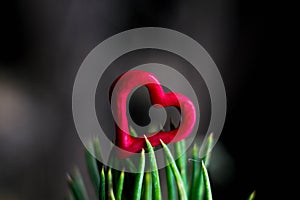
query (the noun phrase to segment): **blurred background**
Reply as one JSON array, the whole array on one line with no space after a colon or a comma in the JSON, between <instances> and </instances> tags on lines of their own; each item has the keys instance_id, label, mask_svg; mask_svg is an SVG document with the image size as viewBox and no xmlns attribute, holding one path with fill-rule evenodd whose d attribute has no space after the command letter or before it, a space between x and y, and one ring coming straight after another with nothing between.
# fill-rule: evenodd
<instances>
[{"instance_id":1,"label":"blurred background","mask_svg":"<svg viewBox=\"0 0 300 200\"><path fill-rule=\"evenodd\" d=\"M258 180L257 173L258 163L250 161L258 154L256 142L263 131L260 127L263 123L264 102L265 87L261 85L264 81L264 53L266 49L264 29L265 25L263 8L255 1L248 3L236 0L223 1L219 0L204 1L200 0L183 1L173 0L138 0L125 1L91 0L62 0L58 1L48 0L41 1L33 0L29 1L1 1L0 6L0 37L0 182L0 200L63 199L67 190L66 175L76 164L84 173L85 179L88 183L84 155L83 146L76 132L72 117L71 98L73 83L77 70L88 53L98 44L107 38L122 31L133 28L147 26L165 27L179 31L198 41L208 52L216 63L223 78L227 94L228 102L227 117L221 138L213 151L212 166L210 170L214 199L245 199L257 186Z\"/></svg>"}]
</instances>

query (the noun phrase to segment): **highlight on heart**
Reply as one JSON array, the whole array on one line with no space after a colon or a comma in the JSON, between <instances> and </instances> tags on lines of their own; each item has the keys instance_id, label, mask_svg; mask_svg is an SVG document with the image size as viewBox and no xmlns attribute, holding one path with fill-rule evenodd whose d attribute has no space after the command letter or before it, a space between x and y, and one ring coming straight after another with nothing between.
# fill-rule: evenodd
<instances>
[{"instance_id":1,"label":"highlight on heart","mask_svg":"<svg viewBox=\"0 0 300 200\"><path fill-rule=\"evenodd\" d=\"M165 92L159 80L152 73L141 70L131 70L124 73L117 78L113 83L111 87L111 94L110 98L112 111L116 127L116 139L115 144L122 150L118 154L120 158L124 158L128 157L134 153L140 152L147 147L146 142L145 137L148 139L150 144L154 147L162 144L161 141L167 144L181 141L189 136L193 129L196 122L196 112L194 104L189 98L175 91ZM127 105L130 94L136 89L141 86L145 86L149 93L152 104L157 107L167 107L171 106L175 107L180 111L181 119L179 126L169 131L160 130L158 133L149 133L147 132L143 133L144 137L139 137L131 135L127 113L128 105Z\"/></svg>"}]
</instances>

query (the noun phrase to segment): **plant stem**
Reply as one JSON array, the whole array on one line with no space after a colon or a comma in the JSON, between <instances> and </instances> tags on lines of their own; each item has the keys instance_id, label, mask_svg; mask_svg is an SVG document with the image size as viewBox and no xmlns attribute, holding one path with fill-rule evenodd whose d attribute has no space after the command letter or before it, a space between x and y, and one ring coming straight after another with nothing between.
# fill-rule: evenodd
<instances>
[{"instance_id":1,"label":"plant stem","mask_svg":"<svg viewBox=\"0 0 300 200\"><path fill-rule=\"evenodd\" d=\"M186 161L187 161L185 152L183 152L185 149L185 141L181 141L174 144L175 148L175 151L178 157L177 161L176 159L176 164L180 172L185 188L186 190L187 188L187 178L186 169L187 169L186 165Z\"/></svg>"},{"instance_id":2,"label":"plant stem","mask_svg":"<svg viewBox=\"0 0 300 200\"><path fill-rule=\"evenodd\" d=\"M152 200L152 179L151 175L152 177L151 173L145 173L144 188L144 198L142 199L147 200Z\"/></svg>"},{"instance_id":3,"label":"plant stem","mask_svg":"<svg viewBox=\"0 0 300 200\"><path fill-rule=\"evenodd\" d=\"M74 175L67 175L67 180L75 198L78 200L87 200L89 199L83 182L82 177L78 169L76 167L73 174Z\"/></svg>"},{"instance_id":4,"label":"plant stem","mask_svg":"<svg viewBox=\"0 0 300 200\"><path fill-rule=\"evenodd\" d=\"M189 198L192 199L192 197L196 197L196 199L200 199L198 195L197 189L198 190L199 190L198 181L199 183L198 177L200 173L201 168L200 163L197 159L198 159L199 148L198 147L196 144L194 144L192 152L192 176L190 188L189 194Z\"/></svg>"},{"instance_id":5,"label":"plant stem","mask_svg":"<svg viewBox=\"0 0 300 200\"><path fill-rule=\"evenodd\" d=\"M255 192L254 190L248 198L248 200L254 200L256 194L256 190Z\"/></svg>"},{"instance_id":6,"label":"plant stem","mask_svg":"<svg viewBox=\"0 0 300 200\"><path fill-rule=\"evenodd\" d=\"M212 200L212 194L210 185L209 176L207 170L203 161L202 160L201 165L202 165L203 177L205 187L205 191L207 199L208 200Z\"/></svg>"},{"instance_id":7,"label":"plant stem","mask_svg":"<svg viewBox=\"0 0 300 200\"><path fill-rule=\"evenodd\" d=\"M90 177L95 189L96 195L98 198L99 194L100 178L98 169L96 159L89 153L91 152L86 151L86 157L87 165Z\"/></svg>"},{"instance_id":8,"label":"plant stem","mask_svg":"<svg viewBox=\"0 0 300 200\"><path fill-rule=\"evenodd\" d=\"M154 197L153 199L157 200L161 200L161 194L160 183L159 176L157 168L156 160L153 148L152 146L146 137L145 135L145 139L147 147L149 153L150 161L150 165L152 172L152 179L153 187Z\"/></svg>"},{"instance_id":9,"label":"plant stem","mask_svg":"<svg viewBox=\"0 0 300 200\"><path fill-rule=\"evenodd\" d=\"M124 177L125 175L123 170L120 175L120 176L117 187L117 194L116 198L117 200L121 200L122 196L123 187L124 181Z\"/></svg>"},{"instance_id":10,"label":"plant stem","mask_svg":"<svg viewBox=\"0 0 300 200\"><path fill-rule=\"evenodd\" d=\"M169 200L173 200L176 199L176 188L174 187L175 183L175 182L171 166L170 165L170 164L165 167L166 175L167 182L168 194L168 198Z\"/></svg>"},{"instance_id":11,"label":"plant stem","mask_svg":"<svg viewBox=\"0 0 300 200\"><path fill-rule=\"evenodd\" d=\"M113 180L112 176L111 169L110 167L108 170L107 180L108 178L108 191L109 199L114 200L115 200L115 197L113 189L113 183L112 178Z\"/></svg>"},{"instance_id":12,"label":"plant stem","mask_svg":"<svg viewBox=\"0 0 300 200\"><path fill-rule=\"evenodd\" d=\"M102 168L100 178L100 195L99 193L100 200L104 200L106 199L106 195L105 182L106 182L105 177L105 170L103 165Z\"/></svg>"},{"instance_id":13,"label":"plant stem","mask_svg":"<svg viewBox=\"0 0 300 200\"><path fill-rule=\"evenodd\" d=\"M142 187L144 174L145 162L145 152L143 148L141 155L141 158L139 166L139 172L137 176L134 188L133 199L136 200L140 200L142 191Z\"/></svg>"},{"instance_id":14,"label":"plant stem","mask_svg":"<svg viewBox=\"0 0 300 200\"><path fill-rule=\"evenodd\" d=\"M170 163L173 173L175 177L178 189L180 199L185 200L187 200L187 195L185 189L184 182L183 184L182 178L178 169L175 163L175 161L170 151L166 145L165 145L162 140L161 143L165 152L166 157L167 159Z\"/></svg>"}]
</instances>

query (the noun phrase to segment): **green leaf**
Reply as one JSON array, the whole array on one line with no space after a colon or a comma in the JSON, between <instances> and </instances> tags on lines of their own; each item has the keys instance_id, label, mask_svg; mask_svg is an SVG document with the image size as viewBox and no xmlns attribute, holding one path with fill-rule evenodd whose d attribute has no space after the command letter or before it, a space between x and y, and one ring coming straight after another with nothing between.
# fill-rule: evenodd
<instances>
[{"instance_id":1,"label":"green leaf","mask_svg":"<svg viewBox=\"0 0 300 200\"><path fill-rule=\"evenodd\" d=\"M210 158L210 154L209 150L210 150L213 143L213 133L211 133L208 137L204 144L203 145L200 150L199 155L200 156L201 154L205 156L205 157L200 160L199 162L201 162L203 161L206 167L208 167ZM198 176L197 174L196 183L196 188L197 186L200 188L196 189L196 194L195 192L196 199L198 199L202 200L204 196L205 190L205 184L202 184L204 177L203 171L201 165L200 168Z\"/></svg>"},{"instance_id":2,"label":"green leaf","mask_svg":"<svg viewBox=\"0 0 300 200\"><path fill-rule=\"evenodd\" d=\"M198 199L202 200L203 198L204 191L203 176L203 171L201 166L200 164L199 169L200 167L198 175L196 177L196 181L195 186L197 189L195 191L195 198ZM201 161L202 163L202 160Z\"/></svg>"},{"instance_id":3,"label":"green leaf","mask_svg":"<svg viewBox=\"0 0 300 200\"><path fill-rule=\"evenodd\" d=\"M192 150L192 159L190 160L194 161L192 163L192 176L190 189L189 194L190 199L192 199L192 197L197 197L194 199L200 199L200 195L198 194L199 186L199 177L198 177L200 173L201 169L200 162L197 161L198 157L199 149L197 145L195 143Z\"/></svg>"},{"instance_id":4,"label":"green leaf","mask_svg":"<svg viewBox=\"0 0 300 200\"><path fill-rule=\"evenodd\" d=\"M153 187L154 197L153 199L157 200L161 200L161 192L159 176L157 168L157 165L155 156L153 148L148 139L144 135L146 143L149 154L150 161L150 165L152 172L152 179Z\"/></svg>"},{"instance_id":5,"label":"green leaf","mask_svg":"<svg viewBox=\"0 0 300 200\"><path fill-rule=\"evenodd\" d=\"M184 141L177 142L174 144L175 148L175 151L178 157L177 161L176 159L176 164L180 172L186 191L187 189L187 176L186 172L187 168L186 164L187 160L186 157L186 153L184 152L185 148L185 141L183 140Z\"/></svg>"},{"instance_id":6,"label":"green leaf","mask_svg":"<svg viewBox=\"0 0 300 200\"><path fill-rule=\"evenodd\" d=\"M207 197L206 199L208 200L212 200L212 194L210 185L209 176L207 170L203 161L202 160L201 165L202 165L203 177L205 189L206 197Z\"/></svg>"},{"instance_id":7,"label":"green leaf","mask_svg":"<svg viewBox=\"0 0 300 200\"><path fill-rule=\"evenodd\" d=\"M108 171L107 180L108 178L108 195L109 199L114 200L115 200L115 197L113 189L113 183L112 179L113 181L111 170L111 168L109 168Z\"/></svg>"},{"instance_id":8,"label":"green leaf","mask_svg":"<svg viewBox=\"0 0 300 200\"><path fill-rule=\"evenodd\" d=\"M139 173L137 175L135 184L133 194L133 199L136 200L140 200L141 196L143 181L145 166L145 153L144 149L142 149L141 156L141 158L139 166Z\"/></svg>"},{"instance_id":9,"label":"green leaf","mask_svg":"<svg viewBox=\"0 0 300 200\"><path fill-rule=\"evenodd\" d=\"M166 175L167 182L168 194L168 199L171 200L177 199L176 198L176 191L177 193L175 186L174 188L175 182L174 177L170 164L165 167Z\"/></svg>"},{"instance_id":10,"label":"green leaf","mask_svg":"<svg viewBox=\"0 0 300 200\"><path fill-rule=\"evenodd\" d=\"M106 199L106 195L105 182L106 182L105 177L105 170L103 165L102 168L100 178L100 198L101 200L105 200Z\"/></svg>"},{"instance_id":11,"label":"green leaf","mask_svg":"<svg viewBox=\"0 0 300 200\"><path fill-rule=\"evenodd\" d=\"M95 155L96 158L102 160L102 157L100 147L100 143L98 138L95 138L93 142L94 151Z\"/></svg>"},{"instance_id":12,"label":"green leaf","mask_svg":"<svg viewBox=\"0 0 300 200\"><path fill-rule=\"evenodd\" d=\"M205 158L204 156L204 161L206 168L209 164L210 160L210 155L211 155L209 151L210 151L213 143L213 133L211 133L208 137L208 138L205 145L204 152Z\"/></svg>"},{"instance_id":13,"label":"green leaf","mask_svg":"<svg viewBox=\"0 0 300 200\"><path fill-rule=\"evenodd\" d=\"M142 199L147 200L152 200L152 179L151 175L152 177L151 173L145 173L144 186L144 198Z\"/></svg>"},{"instance_id":14,"label":"green leaf","mask_svg":"<svg viewBox=\"0 0 300 200\"><path fill-rule=\"evenodd\" d=\"M175 161L170 151L166 145L165 145L162 140L161 143L163 147L165 154L165 155L171 166L173 173L174 174L178 189L180 199L185 200L187 200L187 195L185 189L185 187L183 181L181 177L181 175L175 163Z\"/></svg>"},{"instance_id":15,"label":"green leaf","mask_svg":"<svg viewBox=\"0 0 300 200\"><path fill-rule=\"evenodd\" d=\"M256 195L256 191L253 191L249 197L248 196L248 200L254 200Z\"/></svg>"},{"instance_id":16,"label":"green leaf","mask_svg":"<svg viewBox=\"0 0 300 200\"><path fill-rule=\"evenodd\" d=\"M129 126L129 131L131 136L138 137L138 135L134 129L133 127Z\"/></svg>"},{"instance_id":17,"label":"green leaf","mask_svg":"<svg viewBox=\"0 0 300 200\"><path fill-rule=\"evenodd\" d=\"M121 200L122 198L122 193L123 189L124 179L125 175L123 170L120 175L120 176L117 187L117 194L116 198L117 200Z\"/></svg>"},{"instance_id":18,"label":"green leaf","mask_svg":"<svg viewBox=\"0 0 300 200\"><path fill-rule=\"evenodd\" d=\"M100 178L100 177L97 165L96 159L91 155L89 151L86 151L86 157L87 165L90 177L95 189L96 195L97 196L99 196Z\"/></svg>"},{"instance_id":19,"label":"green leaf","mask_svg":"<svg viewBox=\"0 0 300 200\"><path fill-rule=\"evenodd\" d=\"M71 188L72 193L71 193L74 198L74 199L79 200L83 198L80 193L79 189L78 189L76 184L74 182L70 175L71 174L67 174L67 179L66 177L70 190Z\"/></svg>"},{"instance_id":20,"label":"green leaf","mask_svg":"<svg viewBox=\"0 0 300 200\"><path fill-rule=\"evenodd\" d=\"M67 181L72 191L75 198L75 199L80 200L87 200L89 199L83 182L82 177L78 169L76 167L72 175L67 175Z\"/></svg>"}]
</instances>

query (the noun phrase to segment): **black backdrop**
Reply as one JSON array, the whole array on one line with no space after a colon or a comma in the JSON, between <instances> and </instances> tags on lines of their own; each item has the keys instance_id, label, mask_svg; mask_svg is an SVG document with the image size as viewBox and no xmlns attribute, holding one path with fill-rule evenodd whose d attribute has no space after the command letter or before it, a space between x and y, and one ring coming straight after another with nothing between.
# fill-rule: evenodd
<instances>
[{"instance_id":1,"label":"black backdrop","mask_svg":"<svg viewBox=\"0 0 300 200\"><path fill-rule=\"evenodd\" d=\"M0 136L0 198L10 197L14 199L61 199L66 191L65 172L71 170L73 165L78 164L81 169L85 169L81 143L77 135L72 121L71 104L72 85L78 68L84 58L91 49L106 38L121 31L131 28L147 26L158 26L178 30L192 37L205 47L216 63L222 75L226 87L228 102L227 119L220 140L234 161L234 173L231 180L225 186L212 183L214 199L245 199L254 189L258 190L258 200L260 191L258 187L259 173L261 166L259 159L262 153L258 149L260 138L269 134L265 121L272 103L267 96L274 90L270 87L268 71L271 70L266 60L268 48L265 29L267 25L265 8L257 2L248 3L241 1L164 1L69 1L1 1L0 78L2 88L20 88L16 90L33 102L28 112L33 112L33 121L23 123L39 127L34 129L36 133L31 135L33 142L22 146L22 141L31 140L24 136L16 142L22 132L23 127L12 129L21 133L11 133L2 126ZM12 125L6 126L17 126L18 121L11 117ZM0 96L4 99L6 90L2 90ZM6 132L17 136L7 136ZM14 108L10 110L4 112L14 112ZM0 119L5 119L6 113ZM28 116L20 114L21 118Z\"/></svg>"}]
</instances>

